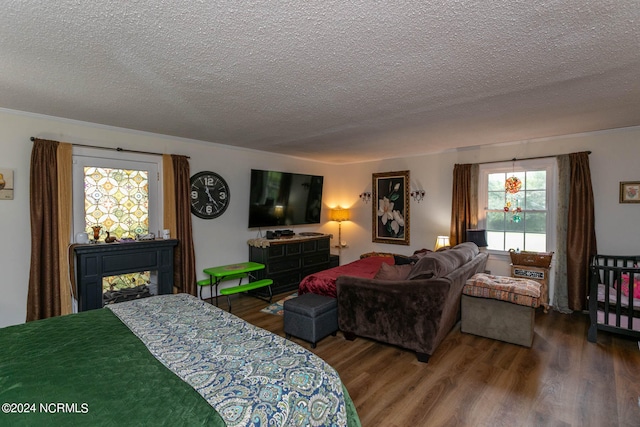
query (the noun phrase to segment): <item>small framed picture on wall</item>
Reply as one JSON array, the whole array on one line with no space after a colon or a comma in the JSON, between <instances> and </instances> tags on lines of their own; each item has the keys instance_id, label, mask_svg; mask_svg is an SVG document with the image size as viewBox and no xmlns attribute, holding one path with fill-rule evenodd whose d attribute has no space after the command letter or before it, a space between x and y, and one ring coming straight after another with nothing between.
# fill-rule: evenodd
<instances>
[{"instance_id":1,"label":"small framed picture on wall","mask_svg":"<svg viewBox=\"0 0 640 427\"><path fill-rule=\"evenodd\" d=\"M631 182L620 182L619 203L640 203L640 181L635 181Z\"/></svg>"},{"instance_id":2,"label":"small framed picture on wall","mask_svg":"<svg viewBox=\"0 0 640 427\"><path fill-rule=\"evenodd\" d=\"M14 185L13 174L13 170L9 169L0 168L0 200L13 200Z\"/></svg>"}]
</instances>

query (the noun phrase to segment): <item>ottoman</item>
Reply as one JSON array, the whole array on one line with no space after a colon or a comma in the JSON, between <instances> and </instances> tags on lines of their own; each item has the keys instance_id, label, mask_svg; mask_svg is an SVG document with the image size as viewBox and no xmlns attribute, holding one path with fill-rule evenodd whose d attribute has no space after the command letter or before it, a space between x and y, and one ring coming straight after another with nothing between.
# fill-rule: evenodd
<instances>
[{"instance_id":1,"label":"ottoman","mask_svg":"<svg viewBox=\"0 0 640 427\"><path fill-rule=\"evenodd\" d=\"M461 332L468 333L494 339L527 347L531 347L534 333L535 309L540 305L541 291L541 283L528 279L516 278L478 273L468 280L463 288L463 292L461 304Z\"/></svg>"},{"instance_id":2,"label":"ottoman","mask_svg":"<svg viewBox=\"0 0 640 427\"><path fill-rule=\"evenodd\" d=\"M284 310L284 331L287 338L294 336L302 339L311 343L311 347L315 348L317 342L330 334L335 335L338 329L337 310L337 299L329 297L308 293L285 301L283 306Z\"/></svg>"}]
</instances>

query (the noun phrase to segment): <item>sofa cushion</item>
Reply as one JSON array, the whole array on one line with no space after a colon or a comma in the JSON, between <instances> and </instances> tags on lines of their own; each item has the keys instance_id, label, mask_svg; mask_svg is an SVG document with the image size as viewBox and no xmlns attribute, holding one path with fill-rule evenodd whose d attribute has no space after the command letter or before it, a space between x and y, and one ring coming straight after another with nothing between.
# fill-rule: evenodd
<instances>
[{"instance_id":1,"label":"sofa cushion","mask_svg":"<svg viewBox=\"0 0 640 427\"><path fill-rule=\"evenodd\" d=\"M479 254L479 248L475 243L471 242L463 242L450 249L457 251L454 253L460 254L466 262L470 261Z\"/></svg>"},{"instance_id":2,"label":"sofa cushion","mask_svg":"<svg viewBox=\"0 0 640 427\"><path fill-rule=\"evenodd\" d=\"M409 280L428 279L434 277L442 277L447 275L451 271L458 267L459 261L455 257L447 256L443 256L444 252L440 253L435 253L424 256L417 262L413 266L408 277Z\"/></svg>"},{"instance_id":3,"label":"sofa cushion","mask_svg":"<svg viewBox=\"0 0 640 427\"><path fill-rule=\"evenodd\" d=\"M381 265L379 270L374 277L374 279L383 280L393 281L397 281L406 280L413 266L409 264L391 265L385 263L381 264Z\"/></svg>"},{"instance_id":4,"label":"sofa cushion","mask_svg":"<svg viewBox=\"0 0 640 427\"><path fill-rule=\"evenodd\" d=\"M444 277L457 268L472 260L479 252L477 246L473 243L463 243L448 250L440 252L431 252L426 254L416 262L409 274L408 279L414 280Z\"/></svg>"}]
</instances>

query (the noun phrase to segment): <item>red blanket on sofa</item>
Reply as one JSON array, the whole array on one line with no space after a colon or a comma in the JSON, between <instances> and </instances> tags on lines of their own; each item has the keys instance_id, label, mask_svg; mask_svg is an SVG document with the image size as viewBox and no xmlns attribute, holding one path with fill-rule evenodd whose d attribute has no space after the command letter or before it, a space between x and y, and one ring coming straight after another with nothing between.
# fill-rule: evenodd
<instances>
[{"instance_id":1,"label":"red blanket on sofa","mask_svg":"<svg viewBox=\"0 0 640 427\"><path fill-rule=\"evenodd\" d=\"M394 257L381 257L373 256L354 261L350 263L308 275L300 283L298 293L300 295L307 293L312 293L336 298L336 279L340 276L352 276L366 278L373 278L379 270L382 263L394 265Z\"/></svg>"}]
</instances>

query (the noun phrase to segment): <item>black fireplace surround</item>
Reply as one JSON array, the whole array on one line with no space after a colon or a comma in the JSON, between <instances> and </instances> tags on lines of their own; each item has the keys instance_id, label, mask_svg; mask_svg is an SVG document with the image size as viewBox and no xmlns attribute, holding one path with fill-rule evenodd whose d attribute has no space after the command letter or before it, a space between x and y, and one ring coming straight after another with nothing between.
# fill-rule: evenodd
<instances>
[{"instance_id":1,"label":"black fireplace surround","mask_svg":"<svg viewBox=\"0 0 640 427\"><path fill-rule=\"evenodd\" d=\"M85 311L103 307L103 296L102 279L109 276L144 271L153 271L157 272L158 288L158 294L169 294L173 292L174 254L174 248L178 242L175 238L165 240L155 240L120 243L74 245L76 277L76 284L78 303L78 311Z\"/></svg>"}]
</instances>

